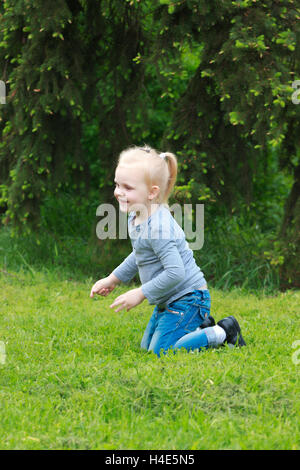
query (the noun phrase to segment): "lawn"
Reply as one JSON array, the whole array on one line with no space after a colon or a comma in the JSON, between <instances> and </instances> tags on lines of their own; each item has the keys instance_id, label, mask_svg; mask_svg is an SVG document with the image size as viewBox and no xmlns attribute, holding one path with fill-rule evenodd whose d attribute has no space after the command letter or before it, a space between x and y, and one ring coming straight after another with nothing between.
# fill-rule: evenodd
<instances>
[{"instance_id":1,"label":"lawn","mask_svg":"<svg viewBox=\"0 0 300 470\"><path fill-rule=\"evenodd\" d=\"M299 325L300 313L300 291L290 291L271 296L238 289L227 291L210 289L212 300L212 315L218 320L232 313L239 320L247 346L241 349L219 348L192 354L182 351L159 358L140 349L140 342L145 327L154 307L146 301L129 311L114 312L109 306L114 298L127 290L126 286L119 286L107 297L89 298L89 292L96 279L89 278L84 282L67 279L55 274L33 271L8 272L0 270L0 341L5 350L0 362L0 391L1 407L0 449L227 449L300 449L299 416L299 399L300 337Z\"/></svg>"}]
</instances>

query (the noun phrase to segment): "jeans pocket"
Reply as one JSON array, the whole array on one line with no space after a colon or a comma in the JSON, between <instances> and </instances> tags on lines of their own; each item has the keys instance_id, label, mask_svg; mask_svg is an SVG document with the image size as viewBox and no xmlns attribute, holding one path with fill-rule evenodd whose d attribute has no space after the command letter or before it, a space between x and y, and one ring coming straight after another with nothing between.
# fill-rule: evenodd
<instances>
[{"instance_id":1,"label":"jeans pocket","mask_svg":"<svg viewBox=\"0 0 300 470\"><path fill-rule=\"evenodd\" d=\"M187 296L185 296L168 304L165 309L165 312L171 315L178 315L178 320L176 323L176 328L182 328L185 333L191 332L201 325L206 318L210 315L210 306L211 302L210 295L208 290L196 290Z\"/></svg>"},{"instance_id":2,"label":"jeans pocket","mask_svg":"<svg viewBox=\"0 0 300 470\"><path fill-rule=\"evenodd\" d=\"M165 310L169 313L171 313L177 315L181 315L181 316L183 315L183 311L179 311L174 309L172 309L166 306Z\"/></svg>"},{"instance_id":3,"label":"jeans pocket","mask_svg":"<svg viewBox=\"0 0 300 470\"><path fill-rule=\"evenodd\" d=\"M172 315L172 318L177 317L176 325L176 329L183 329L185 333L192 331L198 327L201 323L199 315L199 306L192 304L187 305L182 305L175 310L175 307L171 308L166 306L166 313Z\"/></svg>"},{"instance_id":4,"label":"jeans pocket","mask_svg":"<svg viewBox=\"0 0 300 470\"><path fill-rule=\"evenodd\" d=\"M199 315L201 319L201 321L204 321L210 315L211 299L208 289L203 291L199 290L199 294L196 295L194 299L194 305L198 307L199 311Z\"/></svg>"},{"instance_id":5,"label":"jeans pocket","mask_svg":"<svg viewBox=\"0 0 300 470\"><path fill-rule=\"evenodd\" d=\"M200 314L199 316L200 311L198 305L193 303L187 309L180 325L186 333L189 333L195 330L202 322Z\"/></svg>"}]
</instances>

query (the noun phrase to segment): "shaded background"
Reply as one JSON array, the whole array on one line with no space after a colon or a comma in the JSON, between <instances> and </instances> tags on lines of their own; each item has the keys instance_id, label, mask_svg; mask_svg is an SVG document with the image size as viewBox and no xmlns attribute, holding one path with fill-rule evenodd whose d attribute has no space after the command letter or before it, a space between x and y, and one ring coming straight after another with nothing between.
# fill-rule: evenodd
<instances>
[{"instance_id":1,"label":"shaded background","mask_svg":"<svg viewBox=\"0 0 300 470\"><path fill-rule=\"evenodd\" d=\"M300 243L300 201L299 106L292 101L293 81L300 79L299 42L300 9L296 1L227 1L175 0L127 1L107 0L6 1L0 4L0 79L6 83L7 103L0 106L0 262L2 271L24 269L55 269L64 276L100 278L109 274L131 250L130 240L98 240L96 236L96 209L102 202L117 205L113 195L115 166L119 152L131 144L148 144L162 151L172 151L177 155L179 167L177 184L169 203L205 203L205 231L203 248L194 252L195 259L211 285L225 289L238 286L252 290L262 289L268 292L300 287L299 249Z\"/></svg>"}]
</instances>

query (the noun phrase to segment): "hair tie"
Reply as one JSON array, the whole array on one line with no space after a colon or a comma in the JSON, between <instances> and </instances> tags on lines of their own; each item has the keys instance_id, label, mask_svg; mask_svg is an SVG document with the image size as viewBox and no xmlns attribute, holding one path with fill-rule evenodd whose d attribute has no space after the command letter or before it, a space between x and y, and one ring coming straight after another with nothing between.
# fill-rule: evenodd
<instances>
[{"instance_id":1,"label":"hair tie","mask_svg":"<svg viewBox=\"0 0 300 470\"><path fill-rule=\"evenodd\" d=\"M159 157L165 159L166 157L166 153L161 153L160 152Z\"/></svg>"}]
</instances>

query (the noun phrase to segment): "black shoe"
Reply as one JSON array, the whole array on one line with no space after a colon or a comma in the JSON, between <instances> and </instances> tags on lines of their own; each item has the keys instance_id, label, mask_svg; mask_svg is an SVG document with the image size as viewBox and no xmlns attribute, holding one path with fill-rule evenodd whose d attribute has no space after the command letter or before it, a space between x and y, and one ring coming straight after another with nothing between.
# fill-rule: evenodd
<instances>
[{"instance_id":1,"label":"black shoe","mask_svg":"<svg viewBox=\"0 0 300 470\"><path fill-rule=\"evenodd\" d=\"M203 328L211 327L215 325L215 321L213 317L211 316L210 316L204 320L200 327L200 329L205 329Z\"/></svg>"},{"instance_id":2,"label":"black shoe","mask_svg":"<svg viewBox=\"0 0 300 470\"><path fill-rule=\"evenodd\" d=\"M240 327L237 320L233 316L229 316L219 321L217 324L225 330L226 336L225 342L226 342L231 345L241 346L245 346L246 344L242 336Z\"/></svg>"}]
</instances>

